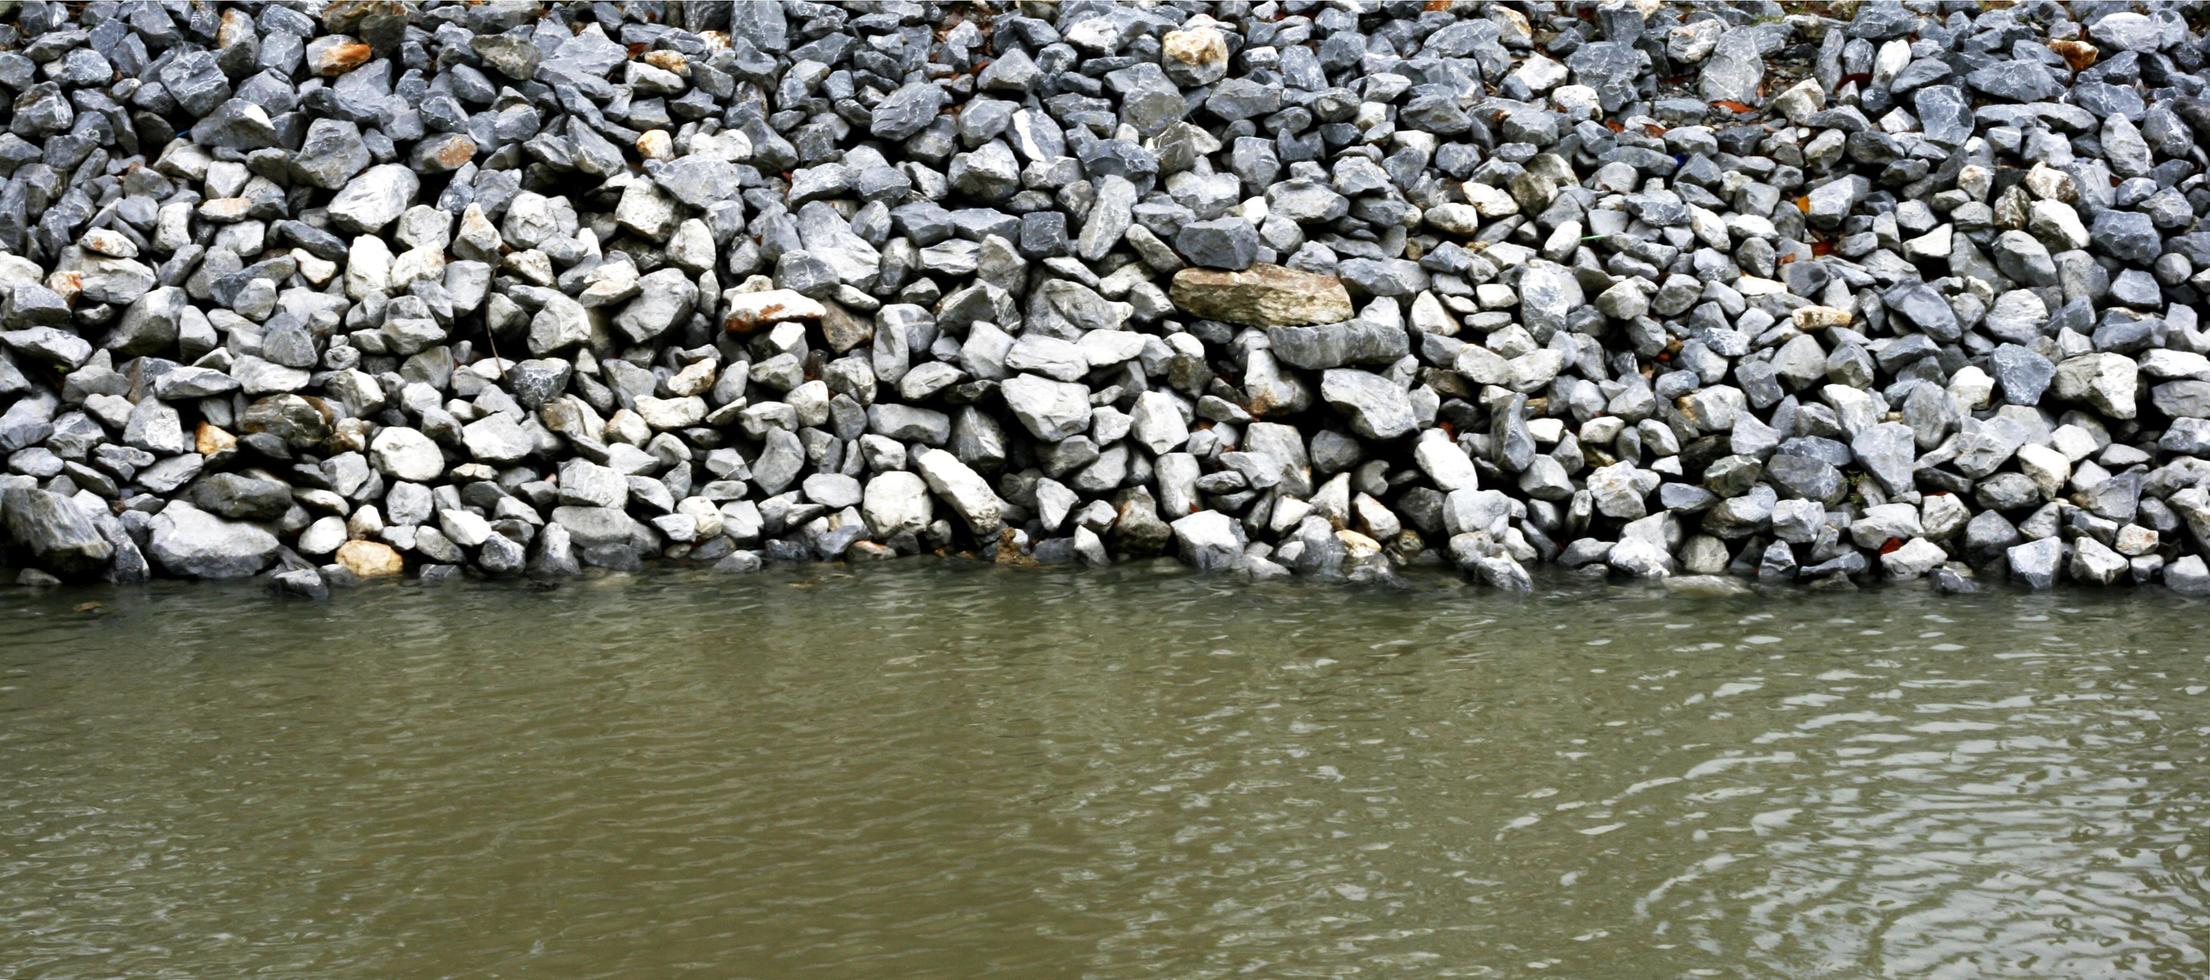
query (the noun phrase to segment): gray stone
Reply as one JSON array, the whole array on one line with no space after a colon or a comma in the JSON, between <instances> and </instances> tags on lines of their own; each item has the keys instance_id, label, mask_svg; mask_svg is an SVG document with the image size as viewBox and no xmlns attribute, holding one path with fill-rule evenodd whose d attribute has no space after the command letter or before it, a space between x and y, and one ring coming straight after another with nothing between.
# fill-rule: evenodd
<instances>
[{"instance_id":1,"label":"gray stone","mask_svg":"<svg viewBox=\"0 0 2210 980\"><path fill-rule=\"evenodd\" d=\"M2031 589L2044 590L2053 586L2059 573L2064 551L2062 542L2055 538L2045 538L2010 547L2006 551L2009 572L2012 579Z\"/></svg>"},{"instance_id":2,"label":"gray stone","mask_svg":"<svg viewBox=\"0 0 2210 980\"><path fill-rule=\"evenodd\" d=\"M1396 383L1380 376L1356 369L1336 368L1324 371L1320 392L1322 399L1345 416L1354 432L1368 439L1393 440L1412 433L1418 426L1418 420L1406 391Z\"/></svg>"},{"instance_id":3,"label":"gray stone","mask_svg":"<svg viewBox=\"0 0 2210 980\"><path fill-rule=\"evenodd\" d=\"M1086 431L1090 420L1089 389L1081 384L1056 381L1035 375L1023 374L1004 381L1000 389L1007 408L1020 423L1038 438L1050 442L1058 442Z\"/></svg>"},{"instance_id":4,"label":"gray stone","mask_svg":"<svg viewBox=\"0 0 2210 980\"><path fill-rule=\"evenodd\" d=\"M1699 87L1702 98L1707 101L1761 102L1764 76L1764 57L1754 30L1733 30L1722 34L1710 56L1700 70ZM1618 107L1607 105L1608 110L1616 111Z\"/></svg>"},{"instance_id":5,"label":"gray stone","mask_svg":"<svg viewBox=\"0 0 2210 980\"><path fill-rule=\"evenodd\" d=\"M2025 60L2009 60L1990 63L1967 74L1966 81L1974 88L1989 95L2009 102L2024 103L2047 101L2057 94L2059 85L2049 69L2037 62Z\"/></svg>"},{"instance_id":6,"label":"gray stone","mask_svg":"<svg viewBox=\"0 0 2210 980\"><path fill-rule=\"evenodd\" d=\"M1309 370L1320 370L1354 364L1391 364L1406 356L1410 349L1409 334L1401 327L1364 320L1350 320L1345 322L1312 326L1276 326L1267 329L1268 342L1275 358L1283 363Z\"/></svg>"},{"instance_id":7,"label":"gray stone","mask_svg":"<svg viewBox=\"0 0 2210 980\"><path fill-rule=\"evenodd\" d=\"M1224 571L1236 567L1242 558L1246 540L1242 525L1231 517L1218 511L1206 510L1184 516L1170 523L1181 560L1204 572Z\"/></svg>"},{"instance_id":8,"label":"gray stone","mask_svg":"<svg viewBox=\"0 0 2210 980\"><path fill-rule=\"evenodd\" d=\"M493 413L464 426L461 433L463 443L472 457L482 462L503 464L521 460L535 450L537 439L511 416L503 413Z\"/></svg>"},{"instance_id":9,"label":"gray stone","mask_svg":"<svg viewBox=\"0 0 2210 980\"><path fill-rule=\"evenodd\" d=\"M1573 311L1586 303L1585 294L1571 270L1552 262L1536 260L1526 265L1519 283L1521 318L1526 327L1541 337L1565 328L1567 320Z\"/></svg>"},{"instance_id":10,"label":"gray stone","mask_svg":"<svg viewBox=\"0 0 2210 980\"><path fill-rule=\"evenodd\" d=\"M1617 112L1636 99L1638 83L1648 74L1649 56L1630 44L1604 41L1579 45L1566 59L1565 64L1574 74L1577 83L1595 90L1599 103L1606 113Z\"/></svg>"},{"instance_id":11,"label":"gray stone","mask_svg":"<svg viewBox=\"0 0 2210 980\"><path fill-rule=\"evenodd\" d=\"M1928 139L1948 146L1960 146L1975 133L1976 120L1963 92L1955 85L1933 85L1920 88L1913 93L1913 105L1920 120L1921 129Z\"/></svg>"},{"instance_id":12,"label":"gray stone","mask_svg":"<svg viewBox=\"0 0 2210 980\"><path fill-rule=\"evenodd\" d=\"M2119 11L2106 14L2092 22L2088 28L2088 35L2098 44L2123 51L2142 52L2154 51L2163 46L2164 32L2160 24L2150 16L2130 11Z\"/></svg>"},{"instance_id":13,"label":"gray stone","mask_svg":"<svg viewBox=\"0 0 2210 980\"><path fill-rule=\"evenodd\" d=\"M1900 422L1884 422L1865 429L1852 438L1851 448L1858 462L1891 494L1902 494L1912 489L1915 481L1916 441L1912 427Z\"/></svg>"},{"instance_id":14,"label":"gray stone","mask_svg":"<svg viewBox=\"0 0 2210 980\"><path fill-rule=\"evenodd\" d=\"M2149 216L2136 212L2108 209L2097 214L2089 228L2089 235L2094 247L2105 254L2123 261L2143 265L2154 262L2162 252L2162 240Z\"/></svg>"},{"instance_id":15,"label":"gray stone","mask_svg":"<svg viewBox=\"0 0 2210 980\"><path fill-rule=\"evenodd\" d=\"M1891 288L1881 296L1891 313L1895 313L1937 341L1948 342L1958 340L1962 333L1955 312L1946 300L1926 283L1913 278Z\"/></svg>"},{"instance_id":16,"label":"gray stone","mask_svg":"<svg viewBox=\"0 0 2210 980\"><path fill-rule=\"evenodd\" d=\"M861 504L863 518L876 538L887 539L902 533L919 533L925 530L934 519L933 504L928 483L920 476L910 472L894 471L875 475L866 483Z\"/></svg>"},{"instance_id":17,"label":"gray stone","mask_svg":"<svg viewBox=\"0 0 2210 980\"><path fill-rule=\"evenodd\" d=\"M2138 366L2133 359L2113 353L2088 353L2065 359L2057 365L2053 381L2054 394L2059 398L2088 404L2108 417L2121 420L2134 418L2137 414Z\"/></svg>"},{"instance_id":18,"label":"gray stone","mask_svg":"<svg viewBox=\"0 0 2210 980\"><path fill-rule=\"evenodd\" d=\"M1996 348L1990 359L1995 379L2001 388L2006 402L2016 405L2036 405L2055 376L2056 368L2049 360L2033 350L2016 344L2005 344Z\"/></svg>"},{"instance_id":19,"label":"gray stone","mask_svg":"<svg viewBox=\"0 0 2210 980\"><path fill-rule=\"evenodd\" d=\"M1076 255L1086 261L1097 261L1110 252L1126 235L1133 222L1132 208L1137 198L1137 190L1131 182L1121 176L1107 175L1098 182L1096 198L1084 223L1076 244Z\"/></svg>"},{"instance_id":20,"label":"gray stone","mask_svg":"<svg viewBox=\"0 0 2210 980\"><path fill-rule=\"evenodd\" d=\"M273 535L251 524L224 520L184 501L173 501L151 520L148 553L168 574L196 578L243 578L257 573L274 558L279 543Z\"/></svg>"},{"instance_id":21,"label":"gray stone","mask_svg":"<svg viewBox=\"0 0 2210 980\"><path fill-rule=\"evenodd\" d=\"M325 208L332 221L345 230L366 234L376 234L400 216L413 201L419 186L419 179L412 170L402 164L383 164L368 169L350 179Z\"/></svg>"},{"instance_id":22,"label":"gray stone","mask_svg":"<svg viewBox=\"0 0 2210 980\"><path fill-rule=\"evenodd\" d=\"M902 141L918 133L936 119L946 101L943 90L937 85L926 82L913 82L902 86L886 96L873 107L869 115L869 133L879 139Z\"/></svg>"},{"instance_id":23,"label":"gray stone","mask_svg":"<svg viewBox=\"0 0 2210 980\"><path fill-rule=\"evenodd\" d=\"M1206 221L1191 222L1182 226L1176 234L1174 242L1176 250L1193 265L1211 269L1240 270L1249 268L1256 259L1259 246L1258 232L1249 222L1239 217L1228 216Z\"/></svg>"},{"instance_id":24,"label":"gray stone","mask_svg":"<svg viewBox=\"0 0 2210 980\"><path fill-rule=\"evenodd\" d=\"M978 539L992 540L1001 526L1004 503L979 474L951 453L930 447L915 455L912 461L932 493L944 499Z\"/></svg>"},{"instance_id":25,"label":"gray stone","mask_svg":"<svg viewBox=\"0 0 2210 980\"><path fill-rule=\"evenodd\" d=\"M290 486L276 480L235 473L217 473L203 477L192 486L191 499L198 508L223 517L245 520L272 521L282 518L294 502Z\"/></svg>"},{"instance_id":26,"label":"gray stone","mask_svg":"<svg viewBox=\"0 0 2210 980\"><path fill-rule=\"evenodd\" d=\"M445 465L442 451L435 442L418 430L399 426L387 426L376 433L369 443L370 459L378 471L391 478L413 482L425 482L437 479L445 473Z\"/></svg>"},{"instance_id":27,"label":"gray stone","mask_svg":"<svg viewBox=\"0 0 2210 980\"><path fill-rule=\"evenodd\" d=\"M36 566L67 579L91 579L108 570L115 548L97 531L91 516L68 497L30 487L7 487L0 490L0 530L6 531L6 541L19 557L27 558Z\"/></svg>"}]
</instances>

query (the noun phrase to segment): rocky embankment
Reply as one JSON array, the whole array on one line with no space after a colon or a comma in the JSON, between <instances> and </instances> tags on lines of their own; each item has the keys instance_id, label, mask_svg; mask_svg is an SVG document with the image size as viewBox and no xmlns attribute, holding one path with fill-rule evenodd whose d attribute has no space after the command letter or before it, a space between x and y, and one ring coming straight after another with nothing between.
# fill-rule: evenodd
<instances>
[{"instance_id":1,"label":"rocky embankment","mask_svg":"<svg viewBox=\"0 0 2210 980\"><path fill-rule=\"evenodd\" d=\"M0 175L0 540L23 581L264 576L301 595L369 575L558 575L667 558L744 571L772 562L966 552L1000 561L1101 564L1169 552L1208 571L1386 580L1401 565L1453 565L1498 588L1526 589L1535 562L1632 577L1726 574L1811 582L1926 578L1958 590L1986 578L2210 590L2210 337L2201 321L2210 287L2210 77L2202 3L1342 3L421 3L345 0L323 4L11 3L0 17Z\"/></svg>"}]
</instances>

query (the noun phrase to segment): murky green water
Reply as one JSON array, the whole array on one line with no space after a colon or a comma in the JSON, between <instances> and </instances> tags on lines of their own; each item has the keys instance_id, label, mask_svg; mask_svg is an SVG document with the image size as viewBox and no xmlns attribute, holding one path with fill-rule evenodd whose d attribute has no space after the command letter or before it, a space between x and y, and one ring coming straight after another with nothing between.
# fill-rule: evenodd
<instances>
[{"instance_id":1,"label":"murky green water","mask_svg":"<svg viewBox=\"0 0 2210 980\"><path fill-rule=\"evenodd\" d=\"M498 585L374 586L316 606L203 584L129 593L0 591L0 975L567 976L1118 976L1525 975L2203 974L2210 949L2210 609L2165 594L1937 597L1914 591L1705 600L1558 581L1530 600L1432 582L1403 593L1293 584L1253 587L1179 576L965 569L907 562L858 574L821 568L738 580L665 573L573 583L551 592Z\"/></svg>"}]
</instances>

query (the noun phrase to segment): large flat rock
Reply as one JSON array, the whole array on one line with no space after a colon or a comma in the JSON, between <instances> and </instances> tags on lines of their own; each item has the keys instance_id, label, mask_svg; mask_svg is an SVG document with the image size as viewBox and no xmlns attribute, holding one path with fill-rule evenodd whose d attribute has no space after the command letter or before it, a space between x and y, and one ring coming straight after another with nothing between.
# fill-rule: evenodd
<instances>
[{"instance_id":1,"label":"large flat rock","mask_svg":"<svg viewBox=\"0 0 2210 980\"><path fill-rule=\"evenodd\" d=\"M1342 322L1351 318L1353 310L1348 292L1337 277L1263 264L1236 271L1186 268L1175 274L1170 291L1171 299L1182 312L1206 319L1248 326L1301 326Z\"/></svg>"}]
</instances>

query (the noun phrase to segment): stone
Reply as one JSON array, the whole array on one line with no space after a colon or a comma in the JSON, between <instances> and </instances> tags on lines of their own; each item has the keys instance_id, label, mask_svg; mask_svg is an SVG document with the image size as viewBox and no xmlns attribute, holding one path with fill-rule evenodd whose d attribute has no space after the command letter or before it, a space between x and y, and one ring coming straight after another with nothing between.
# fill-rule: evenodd
<instances>
[{"instance_id":1,"label":"stone","mask_svg":"<svg viewBox=\"0 0 2210 980\"><path fill-rule=\"evenodd\" d=\"M66 536L107 561L10 545L10 560L118 582L168 567L137 550L157 519L258 528L292 551L263 563L280 595L314 595L357 572L296 563L373 545L437 578L687 561L752 571L766 560L966 552L1001 560L1085 563L1173 552L1202 567L1390 582L1394 566L1446 562L1491 588L1527 590L1536 560L1638 576L1745 574L1841 587L1853 577L1927 578L1953 592L1994 562L2025 580L2196 587L2210 535L2210 360L2201 325L2199 24L2154 5L1846 5L1828 19L1605 0L1568 11L1374 4L1019 4L986 18L877 4L597 5L541 22L528 6L342 0L294 11L26 4L0 76L14 108L0 155L0 493L48 492L91 524Z\"/></svg>"},{"instance_id":2,"label":"stone","mask_svg":"<svg viewBox=\"0 0 2210 980\"><path fill-rule=\"evenodd\" d=\"M1201 572L1225 571L1236 567L1241 560L1246 543L1242 525L1229 516L1218 511L1206 510L1181 517L1169 524L1181 559Z\"/></svg>"},{"instance_id":3,"label":"stone","mask_svg":"<svg viewBox=\"0 0 2210 980\"><path fill-rule=\"evenodd\" d=\"M1884 422L1865 429L1852 438L1851 448L1856 460L1891 494L1902 494L1912 489L1915 481L1914 472L1917 455L1917 443L1911 426L1900 422Z\"/></svg>"},{"instance_id":4,"label":"stone","mask_svg":"<svg viewBox=\"0 0 2210 980\"><path fill-rule=\"evenodd\" d=\"M225 520L183 501L172 501L151 520L148 553L167 573L181 577L218 579L248 577L261 571L274 557L279 546L275 536L252 524Z\"/></svg>"},{"instance_id":5,"label":"stone","mask_svg":"<svg viewBox=\"0 0 2210 980\"><path fill-rule=\"evenodd\" d=\"M1955 341L1962 335L1955 312L1948 302L1923 281L1912 279L1891 288L1881 296L1891 312L1900 316L1937 341Z\"/></svg>"},{"instance_id":6,"label":"stone","mask_svg":"<svg viewBox=\"0 0 2210 980\"><path fill-rule=\"evenodd\" d=\"M2137 414L2138 366L2133 359L2113 353L2087 353L2065 359L2056 366L2053 385L2055 397L2069 401L2084 402L2108 417L2122 420L2134 418Z\"/></svg>"},{"instance_id":7,"label":"stone","mask_svg":"<svg viewBox=\"0 0 2210 980\"><path fill-rule=\"evenodd\" d=\"M2015 344L2003 344L1994 351L1990 361L1995 379L2002 390L2007 403L2017 405L2036 405L2055 377L2056 367L2034 350Z\"/></svg>"},{"instance_id":8,"label":"stone","mask_svg":"<svg viewBox=\"0 0 2210 980\"><path fill-rule=\"evenodd\" d=\"M1346 368L1335 368L1324 371L1320 391L1322 399L1346 417L1353 431L1365 438L1385 441L1400 438L1413 432L1419 424L1406 390L1394 382L1366 371Z\"/></svg>"},{"instance_id":9,"label":"stone","mask_svg":"<svg viewBox=\"0 0 2210 980\"><path fill-rule=\"evenodd\" d=\"M876 474L866 483L861 503L863 518L871 532L877 539L888 539L903 533L919 534L934 520L933 504L928 483L920 476L903 470Z\"/></svg>"},{"instance_id":10,"label":"stone","mask_svg":"<svg viewBox=\"0 0 2210 980\"><path fill-rule=\"evenodd\" d=\"M363 579L403 575L404 563L400 552L381 542L355 539L347 541L338 547L335 554L336 562L354 575Z\"/></svg>"},{"instance_id":11,"label":"stone","mask_svg":"<svg viewBox=\"0 0 2210 980\"><path fill-rule=\"evenodd\" d=\"M1228 71L1229 49L1221 32L1207 25L1166 32L1161 39L1160 64L1169 78L1177 84L1187 87L1208 85L1220 80Z\"/></svg>"},{"instance_id":12,"label":"stone","mask_svg":"<svg viewBox=\"0 0 2210 980\"><path fill-rule=\"evenodd\" d=\"M2163 250L2162 239L2148 215L2115 209L2107 209L2097 214L2089 227L2089 237L2095 249L2120 261L2143 265L2154 262Z\"/></svg>"},{"instance_id":13,"label":"stone","mask_svg":"<svg viewBox=\"0 0 2210 980\"><path fill-rule=\"evenodd\" d=\"M1608 517L1624 520L1632 520L1644 517L1648 513L1645 500L1647 488L1639 471L1632 462L1618 462L1597 469L1589 474L1587 481L1588 491L1598 511Z\"/></svg>"},{"instance_id":14,"label":"stone","mask_svg":"<svg viewBox=\"0 0 2210 980\"><path fill-rule=\"evenodd\" d=\"M1586 303L1585 294L1571 271L1555 263L1540 260L1529 263L1523 272L1519 286L1522 322L1540 338L1563 328L1572 311Z\"/></svg>"},{"instance_id":15,"label":"stone","mask_svg":"<svg viewBox=\"0 0 2210 980\"><path fill-rule=\"evenodd\" d=\"M1267 328L1267 338L1275 359L1295 367L1314 370L1368 363L1389 364L1403 358L1410 351L1410 335L1401 327L1364 320L1351 320L1345 322L1314 326L1279 326Z\"/></svg>"},{"instance_id":16,"label":"stone","mask_svg":"<svg viewBox=\"0 0 2210 980\"><path fill-rule=\"evenodd\" d=\"M2010 577L2031 590L2045 590L2053 586L2059 572L2064 551L2062 542L2054 538L2045 538L2010 547L2005 551Z\"/></svg>"},{"instance_id":17,"label":"stone","mask_svg":"<svg viewBox=\"0 0 2210 980\"><path fill-rule=\"evenodd\" d=\"M1337 278L1263 263L1238 271L1186 268L1173 276L1170 294L1175 307L1192 316L1247 326L1299 326L1347 321L1354 313L1347 290Z\"/></svg>"},{"instance_id":18,"label":"stone","mask_svg":"<svg viewBox=\"0 0 2210 980\"><path fill-rule=\"evenodd\" d=\"M1474 490L1478 488L1479 478L1478 470L1466 453L1442 431L1430 429L1422 432L1414 447L1414 460L1421 470L1427 474L1436 487L1446 493L1461 490Z\"/></svg>"},{"instance_id":19,"label":"stone","mask_svg":"<svg viewBox=\"0 0 2210 980\"><path fill-rule=\"evenodd\" d=\"M1577 83L1594 90L1598 103L1606 113L1618 112L1636 98L1639 81L1648 74L1649 56L1631 45L1609 41L1581 44L1566 58L1565 65L1573 71Z\"/></svg>"},{"instance_id":20,"label":"stone","mask_svg":"<svg viewBox=\"0 0 2210 980\"><path fill-rule=\"evenodd\" d=\"M1015 418L1037 438L1050 442L1058 442L1086 431L1090 421L1089 389L1080 384L1056 381L1035 375L1023 374L1004 381L1000 390L1007 408Z\"/></svg>"},{"instance_id":21,"label":"stone","mask_svg":"<svg viewBox=\"0 0 2210 980\"><path fill-rule=\"evenodd\" d=\"M1172 396L1163 392L1151 391L1139 395L1131 414L1131 436L1155 455L1173 451L1189 439L1189 431L1180 407Z\"/></svg>"},{"instance_id":22,"label":"stone","mask_svg":"<svg viewBox=\"0 0 2210 980\"><path fill-rule=\"evenodd\" d=\"M523 459L536 449L536 439L511 416L503 413L493 413L468 424L462 428L461 435L463 444L473 458L486 463L511 463Z\"/></svg>"},{"instance_id":23,"label":"stone","mask_svg":"<svg viewBox=\"0 0 2210 980\"><path fill-rule=\"evenodd\" d=\"M2124 557L2093 538L2084 536L2074 541L2072 555L2067 570L2074 579L2086 584L2105 586L2116 585L2131 567Z\"/></svg>"},{"instance_id":24,"label":"stone","mask_svg":"<svg viewBox=\"0 0 2210 980\"><path fill-rule=\"evenodd\" d=\"M333 223L348 231L364 234L375 234L397 219L414 200L420 181L412 170L402 164L383 164L366 169L349 180L325 208Z\"/></svg>"},{"instance_id":25,"label":"stone","mask_svg":"<svg viewBox=\"0 0 2210 980\"><path fill-rule=\"evenodd\" d=\"M1961 89L1953 85L1932 85L1920 88L1912 94L1913 106L1919 118L1921 130L1929 140L1949 146L1960 146L1974 134L1977 124L1970 105Z\"/></svg>"},{"instance_id":26,"label":"stone","mask_svg":"<svg viewBox=\"0 0 2210 980\"><path fill-rule=\"evenodd\" d=\"M2118 11L2103 15L2088 26L2088 36L2103 47L2135 52L2147 52L2162 48L2164 41L2164 31L2157 21L2146 15L2130 11Z\"/></svg>"},{"instance_id":27,"label":"stone","mask_svg":"<svg viewBox=\"0 0 2210 980\"><path fill-rule=\"evenodd\" d=\"M1185 224L1177 231L1174 242L1175 248L1192 265L1203 268L1227 270L1242 270L1250 268L1256 258L1259 247L1259 233L1247 220L1232 216Z\"/></svg>"},{"instance_id":28,"label":"stone","mask_svg":"<svg viewBox=\"0 0 2210 980\"><path fill-rule=\"evenodd\" d=\"M730 291L722 295L722 326L725 331L738 334L749 334L772 324L796 320L817 320L827 315L827 309L819 302L794 291L777 289L754 292Z\"/></svg>"},{"instance_id":29,"label":"stone","mask_svg":"<svg viewBox=\"0 0 2210 980\"><path fill-rule=\"evenodd\" d=\"M632 344L643 344L656 338L689 318L698 297L698 290L692 280L679 269L660 269L645 275L637 280L638 293L613 320L613 326Z\"/></svg>"},{"instance_id":30,"label":"stone","mask_svg":"<svg viewBox=\"0 0 2210 980\"><path fill-rule=\"evenodd\" d=\"M942 88L929 82L913 82L897 88L875 105L869 113L869 133L879 139L902 141L918 133L937 117L947 101Z\"/></svg>"},{"instance_id":31,"label":"stone","mask_svg":"<svg viewBox=\"0 0 2210 980\"><path fill-rule=\"evenodd\" d=\"M1880 555L1880 563L1884 574L1891 580L1908 581L1922 578L1931 573L1947 561L1947 554L1939 545L1920 537L1914 537L1900 547Z\"/></svg>"},{"instance_id":32,"label":"stone","mask_svg":"<svg viewBox=\"0 0 2210 980\"><path fill-rule=\"evenodd\" d=\"M2047 102L2057 94L2058 83L2048 69L2036 62L2024 60L2009 60L1990 63L1967 74L1965 81L1974 88L1996 98L2015 103Z\"/></svg>"},{"instance_id":33,"label":"stone","mask_svg":"<svg viewBox=\"0 0 2210 980\"><path fill-rule=\"evenodd\" d=\"M445 473L445 463L442 451L435 442L418 430L400 426L387 426L378 431L369 444L370 459L378 471L391 478L419 483L434 480Z\"/></svg>"},{"instance_id":34,"label":"stone","mask_svg":"<svg viewBox=\"0 0 2210 980\"><path fill-rule=\"evenodd\" d=\"M2172 591L2186 595L2210 595L2210 567L2200 555L2185 555L2170 563L2164 570L2164 582Z\"/></svg>"},{"instance_id":35,"label":"stone","mask_svg":"<svg viewBox=\"0 0 2210 980\"><path fill-rule=\"evenodd\" d=\"M941 449L927 448L913 456L913 463L932 493L945 501L979 540L993 540L1002 523L1004 503L981 476L957 457Z\"/></svg>"},{"instance_id":36,"label":"stone","mask_svg":"<svg viewBox=\"0 0 2210 980\"><path fill-rule=\"evenodd\" d=\"M106 571L115 553L113 545L99 533L91 517L71 498L31 487L7 487L0 490L0 529L5 531L7 543L18 557L26 557L37 566L67 580L89 580Z\"/></svg>"},{"instance_id":37,"label":"stone","mask_svg":"<svg viewBox=\"0 0 2210 980\"><path fill-rule=\"evenodd\" d=\"M282 518L293 503L292 489L281 481L235 473L217 473L203 477L192 486L190 497L195 506L218 516L243 520L274 521Z\"/></svg>"},{"instance_id":38,"label":"stone","mask_svg":"<svg viewBox=\"0 0 2210 980\"><path fill-rule=\"evenodd\" d=\"M1100 260L1120 243L1133 224L1133 208L1138 196L1134 184L1119 175L1106 175L1098 182L1096 195L1075 244L1075 254L1086 261Z\"/></svg>"},{"instance_id":39,"label":"stone","mask_svg":"<svg viewBox=\"0 0 2210 980\"><path fill-rule=\"evenodd\" d=\"M1729 101L1753 103L1762 101L1762 85L1764 78L1764 57L1757 39L1757 32L1750 30L1737 30L1723 33L1699 73L1699 88L1702 98L1707 101Z\"/></svg>"}]
</instances>

